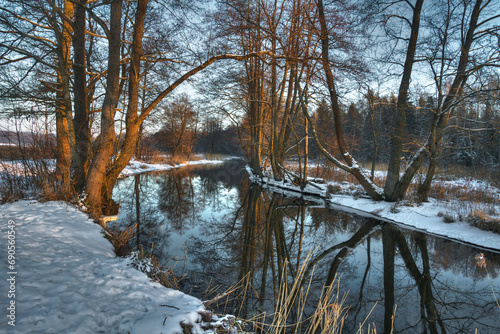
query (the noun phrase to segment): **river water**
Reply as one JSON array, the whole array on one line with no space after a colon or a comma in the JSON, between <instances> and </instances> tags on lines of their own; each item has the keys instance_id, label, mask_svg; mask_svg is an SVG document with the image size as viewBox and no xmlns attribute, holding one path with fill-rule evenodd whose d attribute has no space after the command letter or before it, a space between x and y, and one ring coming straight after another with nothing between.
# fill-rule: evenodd
<instances>
[{"instance_id":1,"label":"river water","mask_svg":"<svg viewBox=\"0 0 500 334\"><path fill-rule=\"evenodd\" d=\"M486 251L445 239L409 230L387 223L325 208L321 202L283 196L250 183L241 160L230 160L222 165L207 167L188 167L167 172L136 175L119 181L114 192L115 200L121 204L118 225L124 227L139 222L139 233L132 238L130 246L153 255L160 263L172 266L178 275L185 275L179 285L183 291L205 300L210 300L227 289L233 289L229 295L209 305L211 309L248 319L263 312L272 313L281 288L299 284L307 298L301 307L306 317L313 312L325 285L334 284L334 295L343 302L343 311L346 315L343 333L355 333L362 322L365 334L369 328L381 333L393 327L395 333L476 333L500 333L500 310L492 290L500 297L500 254ZM291 309L289 323L298 323L298 313Z\"/></svg>"}]
</instances>

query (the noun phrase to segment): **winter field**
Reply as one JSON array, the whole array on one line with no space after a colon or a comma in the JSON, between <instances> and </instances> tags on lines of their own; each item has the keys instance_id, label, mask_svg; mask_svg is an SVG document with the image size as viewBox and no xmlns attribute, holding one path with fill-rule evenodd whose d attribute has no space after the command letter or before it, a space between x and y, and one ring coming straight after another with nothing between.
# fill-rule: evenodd
<instances>
[{"instance_id":1,"label":"winter field","mask_svg":"<svg viewBox=\"0 0 500 334\"><path fill-rule=\"evenodd\" d=\"M41 202L34 200L23 200L0 205L1 234L4 258L1 262L3 275L1 289L4 296L1 307L4 313L0 321L1 332L16 333L183 333L183 327L192 328L192 332L213 332L214 328L225 324L228 319L214 319L211 324L206 322L208 312L200 300L178 291L166 288L148 278L146 274L134 269L131 258L116 258L111 244L105 237L102 229L74 206L61 202ZM445 222L445 215L457 214L458 203L440 201L433 199L428 203L399 205L375 201L356 195L356 186L343 182L330 184L317 183L304 189L306 195L339 209L365 216L373 217L436 235L447 237L463 243L476 245L485 249L500 251L500 234L480 230L465 221ZM145 172L167 170L193 164L209 164L221 162L201 160L174 166L132 161L122 174L123 177ZM291 196L297 196L300 189L290 183L277 182L266 179L256 180L264 186ZM487 184L487 191L497 198L497 203L488 204L489 215L498 221L500 212L500 189ZM479 180L457 179L444 182L447 187L486 188L485 184ZM14 163L10 165L10 173L21 173ZM333 185L338 191L334 194L328 191Z\"/></svg>"}]
</instances>

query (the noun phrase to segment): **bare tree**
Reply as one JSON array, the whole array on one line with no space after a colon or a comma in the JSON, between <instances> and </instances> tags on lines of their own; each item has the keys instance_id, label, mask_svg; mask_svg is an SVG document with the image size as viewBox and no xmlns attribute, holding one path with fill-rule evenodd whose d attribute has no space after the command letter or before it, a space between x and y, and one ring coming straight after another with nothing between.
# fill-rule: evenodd
<instances>
[{"instance_id":1,"label":"bare tree","mask_svg":"<svg viewBox=\"0 0 500 334\"><path fill-rule=\"evenodd\" d=\"M342 113L338 99L333 72L330 65L330 59L329 30L326 19L324 6L322 0L317 0L317 5L320 28L320 35L322 55L322 64L326 79L326 85L327 87L334 119L335 130L338 147L345 163L343 163L335 157L322 146L314 126L312 126L314 139L319 148L327 158L340 168L354 175L359 182L372 198L381 200L384 195L377 185L370 180L369 176L365 174L363 170L349 152L345 143L342 124ZM312 119L307 112L304 112L310 123Z\"/></svg>"},{"instance_id":2,"label":"bare tree","mask_svg":"<svg viewBox=\"0 0 500 334\"><path fill-rule=\"evenodd\" d=\"M131 62L128 74L128 84L127 107L125 122L125 133L124 140L117 152L113 151L115 135L114 122L114 116L119 95L120 40L119 36L121 11L117 3L111 3L111 17L109 29L103 24L103 28L107 31L109 43L109 55L106 93L101 114L101 126L98 147L93 157L91 166L87 175L85 189L87 196L87 202L94 216L99 217L104 207L108 213L116 210L112 201L112 190L120 174L135 153L136 143L141 126L154 109L176 88L191 77L217 61L225 59L241 60L252 59L258 59L263 56L276 56L267 50L261 50L243 55L223 54L212 56L202 62L192 63L186 58L181 63L186 64L189 69L164 89L149 103L139 108L138 98L140 81L139 76L143 51L144 23L146 17L148 0L139 0L137 6L135 20L133 27L130 55Z\"/></svg>"},{"instance_id":3,"label":"bare tree","mask_svg":"<svg viewBox=\"0 0 500 334\"><path fill-rule=\"evenodd\" d=\"M437 104L433 111L433 120L426 148L428 152L430 160L426 177L418 191L421 200L427 200L440 155L442 151L441 143L446 133L449 120L458 104L464 97L464 91L469 79L478 71L491 65L496 66L500 59L498 49L490 46L498 36L499 26L491 26L489 22L499 19L500 15L496 12L488 13L493 2L477 0L472 4L463 1L446 3L436 8L435 16L442 16L441 25L435 25L431 22L430 32L438 39L430 38L434 46L431 52L426 58L432 72L437 94ZM461 47L453 48L453 43L457 43ZM457 15L463 19L457 23ZM469 22L464 22L466 17ZM474 44L478 46L474 49ZM454 60L458 58L458 63Z\"/></svg>"},{"instance_id":4,"label":"bare tree","mask_svg":"<svg viewBox=\"0 0 500 334\"><path fill-rule=\"evenodd\" d=\"M162 145L167 148L173 157L181 156L185 157L189 157L196 139L196 131L198 124L198 116L188 98L186 95L181 95L174 101L168 104L165 108L163 120L163 126L160 132L159 138Z\"/></svg>"},{"instance_id":5,"label":"bare tree","mask_svg":"<svg viewBox=\"0 0 500 334\"><path fill-rule=\"evenodd\" d=\"M409 36L406 40L407 44L396 105L396 116L391 139L391 154L386 182L383 192L365 175L348 150L344 141L342 113L339 106L333 73L330 67L329 31L325 17L323 1L317 1L321 30L322 52L322 61L335 122L335 130L339 148L346 163L342 163L321 146L321 142L316 137L316 142L324 154L339 167L354 175L372 198L393 201L399 200L404 197L413 178L428 156L430 163L426 180L420 190L422 200L426 198L441 149L440 144L443 138L449 118L456 104L461 98L463 89L470 75L478 69L496 63L499 52L494 51L484 59L478 56L473 59L471 51L482 52L489 50L481 40L496 36L498 29L491 23L499 17L491 1L484 3L480 0L475 1L471 9L468 2L444 2L448 7L444 12L446 16L443 22L442 32L437 34L439 39L438 57L428 57L440 96L437 108L434 112L434 119L428 132L428 139L424 144L411 158L404 172L400 175L404 139L406 135L406 118L409 107L409 92L412 75L412 68L417 61L422 60L423 51L419 49L418 38L421 22L423 0L416 0L414 4L408 1L402 2L409 6L412 16L411 20L397 13L387 15L386 21L395 18L401 19L409 26ZM458 23L458 37L453 42L447 34L451 32L447 23L452 18ZM445 51L453 48L453 43L459 43L458 62L453 62L454 58ZM388 3L375 2L371 4L378 10L386 10L399 2ZM478 46L478 50L471 48L475 41ZM443 89L445 82L449 82L445 93ZM391 35L399 41L403 36ZM472 59L480 61L470 66ZM479 18L481 13L485 14L481 21ZM430 33L436 35L435 31Z\"/></svg>"},{"instance_id":6,"label":"bare tree","mask_svg":"<svg viewBox=\"0 0 500 334\"><path fill-rule=\"evenodd\" d=\"M3 51L3 57L5 65L22 64L24 73L17 82L13 83L7 90L7 97L18 99L23 101L22 105L29 111L31 104L37 101L49 105L54 108L56 118L57 152L56 175L60 182L59 193L64 199L69 199L72 193L71 174L71 164L74 157L74 136L72 120L71 74L71 46L73 30L72 24L74 4L70 1L45 2L11 1L4 1L0 7L2 13L0 21L3 28L4 38L0 44ZM34 73L38 74L36 80L42 88L37 97L33 86L22 88ZM27 84L33 84L32 80Z\"/></svg>"}]
</instances>

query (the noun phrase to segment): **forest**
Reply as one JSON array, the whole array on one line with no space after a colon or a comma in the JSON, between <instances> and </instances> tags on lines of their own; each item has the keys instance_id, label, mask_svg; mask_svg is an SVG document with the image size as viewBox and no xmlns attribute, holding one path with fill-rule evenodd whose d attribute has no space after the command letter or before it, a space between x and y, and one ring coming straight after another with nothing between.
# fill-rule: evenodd
<instances>
[{"instance_id":1,"label":"forest","mask_svg":"<svg viewBox=\"0 0 500 334\"><path fill-rule=\"evenodd\" d=\"M421 202L428 199L433 179L441 168L485 169L498 175L500 166L500 57L500 3L492 0L208 0L192 1L188 0L0 0L0 109L3 133L18 139L29 130L36 134L31 154L55 158L55 170L42 181L58 198L69 201L81 196L94 217L113 212L112 190L121 172L133 157L149 157L156 151L186 158L195 153L215 153L244 156L254 175L268 175L278 181L291 177L301 187L307 185L311 162L329 164L353 176L372 199L392 202L404 199L417 174L420 179L416 192ZM382 167L388 172L383 180L375 180L374 171ZM287 164L291 161L299 165L298 170L291 171Z\"/></svg>"}]
</instances>

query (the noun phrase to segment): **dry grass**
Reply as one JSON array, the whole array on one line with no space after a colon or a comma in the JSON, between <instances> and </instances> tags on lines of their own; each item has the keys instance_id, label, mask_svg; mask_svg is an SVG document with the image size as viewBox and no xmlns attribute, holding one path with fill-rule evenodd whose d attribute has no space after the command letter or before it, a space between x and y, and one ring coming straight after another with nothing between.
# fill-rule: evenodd
<instances>
[{"instance_id":1,"label":"dry grass","mask_svg":"<svg viewBox=\"0 0 500 334\"><path fill-rule=\"evenodd\" d=\"M115 252L118 256L124 256L129 252L129 248L128 244L130 239L137 233L136 228L137 228L137 224L128 227L120 231L116 227L112 230L106 227L105 225L101 224L105 232L106 237L112 244L114 246Z\"/></svg>"},{"instance_id":2,"label":"dry grass","mask_svg":"<svg viewBox=\"0 0 500 334\"><path fill-rule=\"evenodd\" d=\"M343 306L347 295L340 296L339 280L335 279L332 285L324 287L312 314L306 312L306 302L312 297L312 277L314 273L314 268L309 272L309 266L312 256L312 252L309 253L299 269L290 281L288 276L286 266L281 278L274 305L275 312L271 314L261 313L249 319L242 319L234 322L222 332L241 333L250 332L271 334L286 333L305 333L309 334L322 333L341 333L347 313L348 308ZM205 303L206 308L236 292L241 297L245 297L246 293L249 288L248 284L249 280L245 277L233 287L209 301ZM359 327L358 333L363 333L366 320ZM367 333L376 333L375 329L368 328ZM241 298L241 307L243 307L244 298ZM293 314L294 321L290 322Z\"/></svg>"},{"instance_id":3,"label":"dry grass","mask_svg":"<svg viewBox=\"0 0 500 334\"><path fill-rule=\"evenodd\" d=\"M36 160L22 160L14 162L0 161L0 203L4 203L26 198L30 196L38 198L41 202L56 200L69 200L58 193L58 181L47 160L43 159Z\"/></svg>"},{"instance_id":4,"label":"dry grass","mask_svg":"<svg viewBox=\"0 0 500 334\"><path fill-rule=\"evenodd\" d=\"M4 172L0 171L0 203L7 203L12 202L16 200L21 199L26 197L26 191L29 191L29 186L25 178L20 176L14 175L8 172ZM2 163L0 160L0 170L5 170L7 169L2 167Z\"/></svg>"},{"instance_id":5,"label":"dry grass","mask_svg":"<svg viewBox=\"0 0 500 334\"><path fill-rule=\"evenodd\" d=\"M145 273L153 280L168 288L180 290L179 285L185 275L178 275L174 273L175 266L161 265L154 256L145 252L142 250L138 252L132 252L130 255L133 267Z\"/></svg>"},{"instance_id":6,"label":"dry grass","mask_svg":"<svg viewBox=\"0 0 500 334\"><path fill-rule=\"evenodd\" d=\"M499 200L498 196L488 189L492 187L487 184L486 183L484 188L476 188L466 184L464 185L448 185L438 181L434 182L431 188L430 197L435 198L441 201L449 201L454 199L463 202L467 201L472 202L494 204L498 204Z\"/></svg>"},{"instance_id":7,"label":"dry grass","mask_svg":"<svg viewBox=\"0 0 500 334\"><path fill-rule=\"evenodd\" d=\"M478 210L474 210L468 215L466 219L471 225L479 228L483 230L498 233L500 234L500 219L492 217L486 213Z\"/></svg>"}]
</instances>

